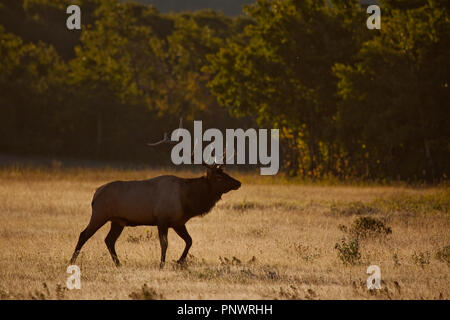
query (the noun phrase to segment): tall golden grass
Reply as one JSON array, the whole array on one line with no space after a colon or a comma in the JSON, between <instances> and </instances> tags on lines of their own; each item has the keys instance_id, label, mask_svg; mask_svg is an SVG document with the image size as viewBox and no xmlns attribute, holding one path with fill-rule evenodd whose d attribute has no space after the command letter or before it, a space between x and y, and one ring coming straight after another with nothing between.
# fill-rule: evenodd
<instances>
[{"instance_id":1,"label":"tall golden grass","mask_svg":"<svg viewBox=\"0 0 450 320\"><path fill-rule=\"evenodd\" d=\"M242 189L227 194L207 216L190 220L186 226L194 239L187 265L182 268L175 263L185 244L173 231L169 231L168 262L163 270L159 269L160 247L155 227L126 228L115 246L123 267L115 268L103 241L109 229L105 225L84 246L77 262L81 269L81 290L67 290L66 285L68 263L79 235L89 221L91 198L96 187L108 181L150 178L170 171L100 169L46 169L10 167L0 170L0 299L127 299L134 298L201 299L450 299L450 264L444 248L450 244L450 190L446 187L413 188L406 186L357 186L304 184L286 184L283 180L265 179L247 174L234 173L244 182ZM334 246L349 235L342 230L363 215L381 220L393 230L389 235L367 238L360 241L361 260L352 265L343 265ZM377 265L381 268L382 289L370 291L366 286L368 265ZM196 176L198 172L177 171L178 176Z\"/></svg>"}]
</instances>

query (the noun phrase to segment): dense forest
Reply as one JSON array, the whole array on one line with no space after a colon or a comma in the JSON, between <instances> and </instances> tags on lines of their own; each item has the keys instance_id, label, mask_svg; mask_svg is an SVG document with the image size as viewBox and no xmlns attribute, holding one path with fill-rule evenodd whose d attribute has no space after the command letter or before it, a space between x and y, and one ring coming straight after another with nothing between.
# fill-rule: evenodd
<instances>
[{"instance_id":1,"label":"dense forest","mask_svg":"<svg viewBox=\"0 0 450 320\"><path fill-rule=\"evenodd\" d=\"M146 147L147 142L161 139L162 133L175 129L181 116L189 129L194 119L203 121L204 127L229 128L280 128L281 163L284 173L290 176L353 178L373 180L393 179L439 181L447 179L450 167L449 81L450 47L449 1L393 0L378 1L382 10L381 30L370 30L365 26L368 15L359 1L261 0L244 7L244 14L231 17L214 10L162 14L152 5L114 0L0 0L0 154L59 156L89 159L117 160L151 164L168 163L168 149ZM82 30L66 29L66 7L73 3L79 4L82 12Z\"/></svg>"},{"instance_id":2,"label":"dense forest","mask_svg":"<svg viewBox=\"0 0 450 320\"><path fill-rule=\"evenodd\" d=\"M170 12L191 11L195 11L208 8L217 11L219 11L227 15L235 16L242 14L242 9L243 5L250 4L256 0L188 0L190 1L182 0L138 0L138 2L146 4L152 5L156 8L161 12L166 13Z\"/></svg>"}]
</instances>

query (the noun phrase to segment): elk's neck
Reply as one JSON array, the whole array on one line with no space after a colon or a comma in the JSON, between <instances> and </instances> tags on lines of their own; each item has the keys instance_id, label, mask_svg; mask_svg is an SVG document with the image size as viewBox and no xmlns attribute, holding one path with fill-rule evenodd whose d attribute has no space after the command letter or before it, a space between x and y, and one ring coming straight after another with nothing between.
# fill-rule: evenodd
<instances>
[{"instance_id":1,"label":"elk's neck","mask_svg":"<svg viewBox=\"0 0 450 320\"><path fill-rule=\"evenodd\" d=\"M210 181L204 177L200 177L202 178L188 179L185 180L185 192L183 192L183 197L182 201L184 209L185 214L190 218L195 216L204 215L208 213L221 198L222 193L216 191Z\"/></svg>"}]
</instances>

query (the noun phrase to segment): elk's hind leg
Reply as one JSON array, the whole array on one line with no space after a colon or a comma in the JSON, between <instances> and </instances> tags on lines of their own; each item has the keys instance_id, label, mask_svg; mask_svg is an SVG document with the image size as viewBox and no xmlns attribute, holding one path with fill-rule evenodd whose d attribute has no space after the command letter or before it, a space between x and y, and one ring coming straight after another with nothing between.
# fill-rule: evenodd
<instances>
[{"instance_id":1,"label":"elk's hind leg","mask_svg":"<svg viewBox=\"0 0 450 320\"><path fill-rule=\"evenodd\" d=\"M116 222L111 222L111 228L106 238L105 237L105 242L107 247L116 266L118 267L120 266L120 262L117 256L115 249L115 245L116 241L120 235L124 228L123 226Z\"/></svg>"},{"instance_id":2,"label":"elk's hind leg","mask_svg":"<svg viewBox=\"0 0 450 320\"><path fill-rule=\"evenodd\" d=\"M95 221L92 217L90 222L88 226L81 232L75 249L71 259L69 263L74 264L78 256L81 249L87 240L100 228L107 222L103 220L101 221Z\"/></svg>"},{"instance_id":3,"label":"elk's hind leg","mask_svg":"<svg viewBox=\"0 0 450 320\"><path fill-rule=\"evenodd\" d=\"M185 225L178 227L174 227L175 232L185 241L186 245L184 250L181 256L177 262L179 263L183 263L184 262L190 248L192 244L192 239L187 230Z\"/></svg>"}]
</instances>

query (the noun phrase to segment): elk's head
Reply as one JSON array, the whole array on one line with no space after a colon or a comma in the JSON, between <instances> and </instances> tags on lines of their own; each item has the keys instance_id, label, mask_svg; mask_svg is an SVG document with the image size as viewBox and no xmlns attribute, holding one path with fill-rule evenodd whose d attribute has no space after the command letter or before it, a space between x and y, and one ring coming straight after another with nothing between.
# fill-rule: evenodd
<instances>
[{"instance_id":1,"label":"elk's head","mask_svg":"<svg viewBox=\"0 0 450 320\"><path fill-rule=\"evenodd\" d=\"M210 181L213 188L218 192L222 194L230 191L239 189L241 186L241 182L233 178L224 172L223 169L224 165L220 165L214 164L210 165L203 163L206 168L206 178Z\"/></svg>"},{"instance_id":2,"label":"elk's head","mask_svg":"<svg viewBox=\"0 0 450 320\"><path fill-rule=\"evenodd\" d=\"M206 175L206 179L210 182L212 187L217 193L221 194L226 193L230 191L239 189L241 185L241 182L233 178L227 174L222 171L224 167L226 162L229 162L226 158L226 151L223 152L222 164L217 164L217 160L215 158L213 164L208 164L205 162L201 163L207 168ZM166 132L163 139L155 143L148 143L149 146L156 146L162 144L174 144L175 142L170 139ZM180 118L179 128L182 128L182 118ZM231 156L232 158L235 154L234 150ZM192 152L191 157L194 158L194 152ZM197 144L198 140L194 143ZM195 150L195 144L194 147Z\"/></svg>"}]
</instances>

